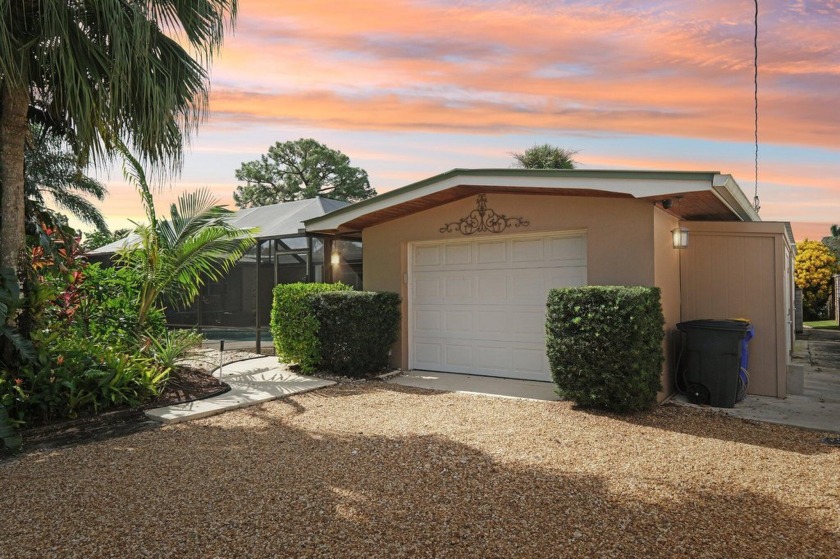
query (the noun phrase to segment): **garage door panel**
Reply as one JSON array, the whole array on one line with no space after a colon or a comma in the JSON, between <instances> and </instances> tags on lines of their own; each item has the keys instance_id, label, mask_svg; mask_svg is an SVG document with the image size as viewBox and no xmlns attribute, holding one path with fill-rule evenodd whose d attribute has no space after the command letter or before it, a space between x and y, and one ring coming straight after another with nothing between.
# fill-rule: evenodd
<instances>
[{"instance_id":1,"label":"garage door panel","mask_svg":"<svg viewBox=\"0 0 840 559\"><path fill-rule=\"evenodd\" d=\"M512 341L518 341L521 337L527 340L536 338L541 339L545 334L545 306L532 311L512 310L510 314L511 319L510 330Z\"/></svg>"},{"instance_id":2,"label":"garage door panel","mask_svg":"<svg viewBox=\"0 0 840 559\"><path fill-rule=\"evenodd\" d=\"M483 301L491 302L495 300L502 300L506 299L507 295L508 280L507 275L503 272L492 272L477 277L478 288L477 293L478 297Z\"/></svg>"},{"instance_id":3,"label":"garage door panel","mask_svg":"<svg viewBox=\"0 0 840 559\"><path fill-rule=\"evenodd\" d=\"M536 270L511 270L507 272L507 279L510 286L510 295L514 302L533 302L535 296L534 291L538 292L547 291L547 277L550 272L542 269Z\"/></svg>"},{"instance_id":4,"label":"garage door panel","mask_svg":"<svg viewBox=\"0 0 840 559\"><path fill-rule=\"evenodd\" d=\"M415 357L416 361L420 364L427 364L442 363L443 348L441 343L425 343L419 340L414 343Z\"/></svg>"},{"instance_id":5,"label":"garage door panel","mask_svg":"<svg viewBox=\"0 0 840 559\"><path fill-rule=\"evenodd\" d=\"M438 266L442 263L441 252L442 247L439 245L432 245L428 246L419 246L415 248L414 255L415 265L419 267L434 266Z\"/></svg>"},{"instance_id":6,"label":"garage door panel","mask_svg":"<svg viewBox=\"0 0 840 559\"><path fill-rule=\"evenodd\" d=\"M545 251L544 249L545 239L533 239L515 240L511 241L511 247L512 251L511 258L512 262L521 263L538 263L542 264L545 260Z\"/></svg>"},{"instance_id":7,"label":"garage door panel","mask_svg":"<svg viewBox=\"0 0 840 559\"><path fill-rule=\"evenodd\" d=\"M413 295L417 304L422 304L440 299L443 292L442 288L443 282L442 278L426 274L420 275L418 274L415 279L414 286L414 291Z\"/></svg>"},{"instance_id":8,"label":"garage door panel","mask_svg":"<svg viewBox=\"0 0 840 559\"><path fill-rule=\"evenodd\" d=\"M511 370L511 354L508 347L493 345L476 345L477 355L476 364L484 370L493 371Z\"/></svg>"},{"instance_id":9,"label":"garage door panel","mask_svg":"<svg viewBox=\"0 0 840 559\"><path fill-rule=\"evenodd\" d=\"M472 250L473 246L469 243L458 243L445 246L445 262L446 266L463 265L468 265L473 263Z\"/></svg>"},{"instance_id":10,"label":"garage door panel","mask_svg":"<svg viewBox=\"0 0 840 559\"><path fill-rule=\"evenodd\" d=\"M535 375L541 375L547 363L543 345L538 348L511 348L510 353L512 364L512 368L515 372L528 373Z\"/></svg>"},{"instance_id":11,"label":"garage door panel","mask_svg":"<svg viewBox=\"0 0 840 559\"><path fill-rule=\"evenodd\" d=\"M447 333L470 333L474 331L473 322L473 316L474 312L470 309L463 310L452 310L444 312L444 326L443 331Z\"/></svg>"},{"instance_id":12,"label":"garage door panel","mask_svg":"<svg viewBox=\"0 0 840 559\"><path fill-rule=\"evenodd\" d=\"M444 353L445 357L444 362L447 367L471 367L474 362L474 347L470 345L464 345L448 344L444 346Z\"/></svg>"},{"instance_id":13,"label":"garage door panel","mask_svg":"<svg viewBox=\"0 0 840 559\"><path fill-rule=\"evenodd\" d=\"M478 310L474 312L475 318L476 332L480 335L485 335L493 333L499 334L507 331L506 314L504 310Z\"/></svg>"},{"instance_id":14,"label":"garage door panel","mask_svg":"<svg viewBox=\"0 0 840 559\"><path fill-rule=\"evenodd\" d=\"M410 362L413 368L540 380L551 380L545 349L545 313L548 290L554 287L586 285L586 244L584 235L556 234L552 235L522 235L500 238L412 245L409 295L411 318ZM419 254L418 248L428 249Z\"/></svg>"},{"instance_id":15,"label":"garage door panel","mask_svg":"<svg viewBox=\"0 0 840 559\"><path fill-rule=\"evenodd\" d=\"M507 244L503 241L479 241L476 243L477 259L477 264L481 265L506 263L507 259Z\"/></svg>"},{"instance_id":16,"label":"garage door panel","mask_svg":"<svg viewBox=\"0 0 840 559\"><path fill-rule=\"evenodd\" d=\"M448 300L456 300L465 301L473 298L473 279L471 276L462 274L444 275L444 297Z\"/></svg>"},{"instance_id":17,"label":"garage door panel","mask_svg":"<svg viewBox=\"0 0 840 559\"><path fill-rule=\"evenodd\" d=\"M443 322L442 319L442 311L437 309L422 309L415 312L413 319L413 325L415 332L419 335L424 335L424 333L437 333L441 331Z\"/></svg>"}]
</instances>

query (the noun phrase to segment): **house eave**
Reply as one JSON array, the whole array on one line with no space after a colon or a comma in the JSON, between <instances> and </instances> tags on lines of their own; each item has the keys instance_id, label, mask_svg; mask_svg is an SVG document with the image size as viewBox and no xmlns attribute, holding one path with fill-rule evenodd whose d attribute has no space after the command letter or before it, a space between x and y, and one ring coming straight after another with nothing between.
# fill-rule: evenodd
<instances>
[{"instance_id":1,"label":"house eave","mask_svg":"<svg viewBox=\"0 0 840 559\"><path fill-rule=\"evenodd\" d=\"M593 170L455 169L448 172L400 188L304 222L308 232L356 232L365 227L394 218L400 205L417 207L404 210L404 214L420 211L470 195L480 189L489 192L520 192L530 194L552 194L578 196L594 195L643 199L654 203L669 198L679 199L700 192L719 200L719 215L714 219L755 221L759 219L731 176L713 172ZM680 207L669 210L678 217L688 217L678 215ZM441 193L451 191L451 196L444 198ZM424 199L428 201L424 206L418 202Z\"/></svg>"}]
</instances>

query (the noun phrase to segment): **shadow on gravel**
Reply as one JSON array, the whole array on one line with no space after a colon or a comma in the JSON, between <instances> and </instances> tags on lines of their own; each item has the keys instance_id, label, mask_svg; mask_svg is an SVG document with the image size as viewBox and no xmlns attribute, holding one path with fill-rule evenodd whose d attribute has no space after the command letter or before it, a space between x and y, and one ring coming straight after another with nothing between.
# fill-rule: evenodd
<instances>
[{"instance_id":1,"label":"shadow on gravel","mask_svg":"<svg viewBox=\"0 0 840 559\"><path fill-rule=\"evenodd\" d=\"M832 453L834 449L819 443L824 434L814 431L732 417L713 410L697 409L671 404L664 404L648 412L624 415L573 406L575 411L592 415L606 417L636 425L680 433L705 438L709 438L741 444L753 445L806 455L812 455Z\"/></svg>"},{"instance_id":2,"label":"shadow on gravel","mask_svg":"<svg viewBox=\"0 0 840 559\"><path fill-rule=\"evenodd\" d=\"M710 479L701 488L694 482L662 487L655 478L635 496L611 479L584 473L568 473L521 463L501 463L474 448L437 435L344 435L289 426L288 418L263 406L242 412L232 424L192 423L156 433L152 442L135 449L135 442L124 438L117 447L91 446L81 463L47 454L40 462L0 469L0 484L39 482L36 493L4 503L4 513L15 520L4 532L4 548L16 550L18 556L43 556L47 549L58 556L92 553L101 556L144 556L353 557L837 557L840 553L838 534L825 529L827 513L794 507L759 493L732 488L723 480Z\"/></svg>"},{"instance_id":3,"label":"shadow on gravel","mask_svg":"<svg viewBox=\"0 0 840 559\"><path fill-rule=\"evenodd\" d=\"M605 417L635 425L742 444L754 445L806 455L828 454L836 450L820 442L825 435L817 432L798 428L746 420L729 416L709 410L702 410L669 404L659 406L648 412L623 415L575 405L567 401L545 402L546 406L560 406L567 407L575 412L600 417ZM449 393L385 383L362 386L366 392L372 388L422 396L439 396ZM331 390L318 392L319 395L341 395Z\"/></svg>"}]
</instances>

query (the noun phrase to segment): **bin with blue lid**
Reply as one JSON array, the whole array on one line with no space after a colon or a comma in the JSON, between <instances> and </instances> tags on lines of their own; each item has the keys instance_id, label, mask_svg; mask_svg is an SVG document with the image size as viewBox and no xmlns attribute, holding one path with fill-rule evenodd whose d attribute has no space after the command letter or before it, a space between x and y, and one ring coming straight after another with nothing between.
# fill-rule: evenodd
<instances>
[{"instance_id":1,"label":"bin with blue lid","mask_svg":"<svg viewBox=\"0 0 840 559\"><path fill-rule=\"evenodd\" d=\"M735 403L744 399L749 381L748 366L748 344L754 336L754 327L746 320L714 320L695 320L678 323L677 327L684 335L682 350L679 354L676 377L677 389L686 395L692 403L730 408L734 407Z\"/></svg>"}]
</instances>

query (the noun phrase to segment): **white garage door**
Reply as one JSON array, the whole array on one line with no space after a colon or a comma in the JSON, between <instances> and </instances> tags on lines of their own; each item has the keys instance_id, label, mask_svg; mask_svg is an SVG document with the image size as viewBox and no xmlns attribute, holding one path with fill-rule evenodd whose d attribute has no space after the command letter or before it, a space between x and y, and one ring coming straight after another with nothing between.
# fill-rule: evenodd
<instances>
[{"instance_id":1,"label":"white garage door","mask_svg":"<svg viewBox=\"0 0 840 559\"><path fill-rule=\"evenodd\" d=\"M545 314L547 294L551 287L586 286L586 239L584 233L566 233L513 236L410 244L409 301L410 327L410 367L414 369L475 374L535 380L551 380L545 346Z\"/></svg>"}]
</instances>

